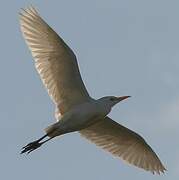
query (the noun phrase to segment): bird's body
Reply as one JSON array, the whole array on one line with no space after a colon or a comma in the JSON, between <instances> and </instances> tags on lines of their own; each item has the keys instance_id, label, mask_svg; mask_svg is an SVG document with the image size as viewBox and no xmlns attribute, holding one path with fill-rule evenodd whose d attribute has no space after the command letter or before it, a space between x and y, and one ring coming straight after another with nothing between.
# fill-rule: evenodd
<instances>
[{"instance_id":1,"label":"bird's body","mask_svg":"<svg viewBox=\"0 0 179 180\"><path fill-rule=\"evenodd\" d=\"M99 102L91 99L91 101L87 102L85 102L76 106L69 111L64 114L64 115L60 117L56 123L46 128L46 131L49 136L56 136L67 133L81 130L88 127L90 125L91 125L100 119L105 117L108 113L108 109L103 108L103 106L100 106ZM54 134L50 134L51 131L53 131L53 129L57 129L52 133Z\"/></svg>"},{"instance_id":2,"label":"bird's body","mask_svg":"<svg viewBox=\"0 0 179 180\"><path fill-rule=\"evenodd\" d=\"M51 98L55 104L56 108L55 116L57 120L56 122L45 129L46 133L43 137L24 146L21 153L30 152L38 148L43 144L53 138L60 135L72 132L77 131L84 137L104 149L110 152L114 155L121 158L129 163L153 173L165 172L165 167L164 167L156 154L140 135L119 124L111 119L107 116L110 112L113 106L123 100L128 98L130 96L123 96L119 97L111 96L104 97L96 100L90 97L82 80L79 70L76 57L73 52L62 39L40 16L36 9L32 7L20 12L20 24L23 35L35 61L35 66ZM48 139L43 141L42 140L48 137Z\"/></svg>"},{"instance_id":3,"label":"bird's body","mask_svg":"<svg viewBox=\"0 0 179 180\"><path fill-rule=\"evenodd\" d=\"M105 97L97 100L91 98L87 101L72 108L58 119L57 118L57 122L46 128L45 130L50 137L54 137L63 134L76 131L79 131L88 127L99 121L103 120L106 115L108 115L111 110L111 105L114 102L111 102L111 104L107 103L111 97L110 95L109 97ZM124 96L123 99L128 98L128 96Z\"/></svg>"}]
</instances>

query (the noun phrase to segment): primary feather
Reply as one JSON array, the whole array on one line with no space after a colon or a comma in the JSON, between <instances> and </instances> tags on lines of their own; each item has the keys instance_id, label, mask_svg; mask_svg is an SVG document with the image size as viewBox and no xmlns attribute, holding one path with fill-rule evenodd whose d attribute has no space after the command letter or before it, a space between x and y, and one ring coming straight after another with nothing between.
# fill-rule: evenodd
<instances>
[{"instance_id":1,"label":"primary feather","mask_svg":"<svg viewBox=\"0 0 179 180\"><path fill-rule=\"evenodd\" d=\"M78 67L77 61L75 56L73 52L66 44L58 35L40 16L36 10L32 7L28 8L20 13L20 24L23 35L25 39L35 61L35 66L41 78L43 83L47 89L50 96L54 102L58 107L60 109L60 113L63 114L75 105L86 101L89 97L88 93L83 83Z\"/></svg>"}]
</instances>

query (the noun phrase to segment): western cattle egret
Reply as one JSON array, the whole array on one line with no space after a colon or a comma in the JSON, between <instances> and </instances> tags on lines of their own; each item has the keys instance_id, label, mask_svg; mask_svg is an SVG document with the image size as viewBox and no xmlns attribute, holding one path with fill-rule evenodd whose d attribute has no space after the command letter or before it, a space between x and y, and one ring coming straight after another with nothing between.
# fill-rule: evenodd
<instances>
[{"instance_id":1,"label":"western cattle egret","mask_svg":"<svg viewBox=\"0 0 179 180\"><path fill-rule=\"evenodd\" d=\"M47 89L49 94L56 106L55 116L58 121L45 129L46 133L43 137L26 145L22 150L21 153L29 153L36 149L46 142L55 137L67 133L77 131L84 137L107 151L129 163L153 173L157 173L164 172L166 170L156 154L141 136L114 121L107 116L111 110L113 106L123 100L128 98L129 96L116 97L112 96L103 97L97 100L90 97L81 78L76 58L73 52L62 39L40 16L36 9L31 6L20 13L20 26L26 42L30 49L35 62L35 66L41 78L43 83ZM46 140L42 141L44 138L48 138Z\"/></svg>"}]
</instances>

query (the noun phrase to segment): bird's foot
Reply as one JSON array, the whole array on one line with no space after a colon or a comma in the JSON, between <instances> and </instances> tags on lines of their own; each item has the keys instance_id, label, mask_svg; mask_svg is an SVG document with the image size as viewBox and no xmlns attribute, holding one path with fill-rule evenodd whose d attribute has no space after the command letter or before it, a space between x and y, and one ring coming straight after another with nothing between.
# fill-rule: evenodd
<instances>
[{"instance_id":1,"label":"bird's foot","mask_svg":"<svg viewBox=\"0 0 179 180\"><path fill-rule=\"evenodd\" d=\"M26 153L28 154L41 146L43 143L40 143L38 139L37 141L34 141L28 144L22 148L21 154Z\"/></svg>"}]
</instances>

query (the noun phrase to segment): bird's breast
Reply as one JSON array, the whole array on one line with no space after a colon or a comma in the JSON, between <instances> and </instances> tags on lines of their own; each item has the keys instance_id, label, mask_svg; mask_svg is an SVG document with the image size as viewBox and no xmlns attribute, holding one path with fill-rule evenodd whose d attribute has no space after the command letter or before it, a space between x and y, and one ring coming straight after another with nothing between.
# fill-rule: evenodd
<instances>
[{"instance_id":1,"label":"bird's breast","mask_svg":"<svg viewBox=\"0 0 179 180\"><path fill-rule=\"evenodd\" d=\"M79 105L69 111L70 112L65 113L61 120L57 123L59 123L59 128L66 132L78 131L87 127L91 125L102 118L103 116L103 115L98 107L93 103L86 103Z\"/></svg>"}]
</instances>

